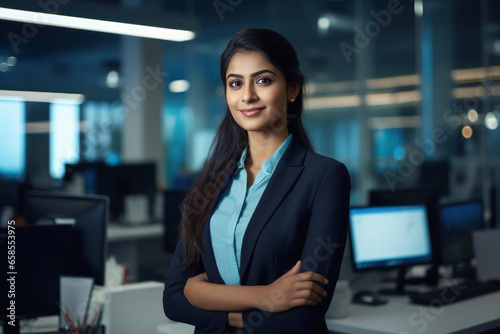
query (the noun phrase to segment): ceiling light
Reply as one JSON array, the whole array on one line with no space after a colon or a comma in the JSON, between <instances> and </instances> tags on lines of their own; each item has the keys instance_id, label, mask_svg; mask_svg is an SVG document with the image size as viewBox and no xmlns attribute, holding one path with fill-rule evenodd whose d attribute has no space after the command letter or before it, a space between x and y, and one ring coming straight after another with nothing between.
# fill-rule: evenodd
<instances>
[{"instance_id":1,"label":"ceiling light","mask_svg":"<svg viewBox=\"0 0 500 334\"><path fill-rule=\"evenodd\" d=\"M185 92L190 89L190 85L189 81L185 80L176 80L169 83L169 90L174 93L180 93Z\"/></svg>"},{"instance_id":2,"label":"ceiling light","mask_svg":"<svg viewBox=\"0 0 500 334\"><path fill-rule=\"evenodd\" d=\"M312 97L307 100L306 104L307 110L329 109L351 107L356 107L361 105L361 101L359 95L343 95L341 96L334 96L316 97Z\"/></svg>"},{"instance_id":3,"label":"ceiling light","mask_svg":"<svg viewBox=\"0 0 500 334\"><path fill-rule=\"evenodd\" d=\"M11 56L7 58L7 64L10 66L15 66L17 63L17 58L13 56Z\"/></svg>"},{"instance_id":4,"label":"ceiling light","mask_svg":"<svg viewBox=\"0 0 500 334\"><path fill-rule=\"evenodd\" d=\"M485 116L484 122L486 127L491 130L495 130L497 129L499 125L499 121L493 112L488 112Z\"/></svg>"},{"instance_id":5,"label":"ceiling light","mask_svg":"<svg viewBox=\"0 0 500 334\"><path fill-rule=\"evenodd\" d=\"M420 17L423 16L423 4L422 0L416 0L414 3L414 11L415 15L420 16Z\"/></svg>"},{"instance_id":6,"label":"ceiling light","mask_svg":"<svg viewBox=\"0 0 500 334\"><path fill-rule=\"evenodd\" d=\"M381 129L402 128L419 128L422 124L422 120L421 116L389 116L387 117L370 117L368 120L369 127L373 129Z\"/></svg>"},{"instance_id":7,"label":"ceiling light","mask_svg":"<svg viewBox=\"0 0 500 334\"><path fill-rule=\"evenodd\" d=\"M410 91L404 91L392 93L372 93L366 95L366 104L370 106L393 105L397 104L401 104L416 103L421 101L421 92L416 90Z\"/></svg>"},{"instance_id":8,"label":"ceiling light","mask_svg":"<svg viewBox=\"0 0 500 334\"><path fill-rule=\"evenodd\" d=\"M74 94L51 92L22 91L0 90L0 100L12 100L16 101L39 102L49 103L70 104L82 104L85 99L84 95L80 94Z\"/></svg>"},{"instance_id":9,"label":"ceiling light","mask_svg":"<svg viewBox=\"0 0 500 334\"><path fill-rule=\"evenodd\" d=\"M467 117L471 123L478 121L479 117L478 112L474 109L470 109L467 114Z\"/></svg>"},{"instance_id":10,"label":"ceiling light","mask_svg":"<svg viewBox=\"0 0 500 334\"><path fill-rule=\"evenodd\" d=\"M322 17L318 19L318 28L323 31L328 30L330 26L330 22L329 18L326 17Z\"/></svg>"},{"instance_id":11,"label":"ceiling light","mask_svg":"<svg viewBox=\"0 0 500 334\"><path fill-rule=\"evenodd\" d=\"M119 82L119 76L118 72L113 70L108 73L106 79L106 83L107 87L111 88L115 88L118 86Z\"/></svg>"},{"instance_id":12,"label":"ceiling light","mask_svg":"<svg viewBox=\"0 0 500 334\"><path fill-rule=\"evenodd\" d=\"M29 23L76 29L109 33L132 36L165 40L176 41L187 41L195 38L195 33L191 31L185 30L165 28L126 23L85 18L70 16L50 14L46 13L4 8L0 7L0 19Z\"/></svg>"},{"instance_id":13,"label":"ceiling light","mask_svg":"<svg viewBox=\"0 0 500 334\"><path fill-rule=\"evenodd\" d=\"M469 126L464 126L462 129L462 133L463 137L467 139L471 138L471 137L473 133L472 128Z\"/></svg>"}]
</instances>

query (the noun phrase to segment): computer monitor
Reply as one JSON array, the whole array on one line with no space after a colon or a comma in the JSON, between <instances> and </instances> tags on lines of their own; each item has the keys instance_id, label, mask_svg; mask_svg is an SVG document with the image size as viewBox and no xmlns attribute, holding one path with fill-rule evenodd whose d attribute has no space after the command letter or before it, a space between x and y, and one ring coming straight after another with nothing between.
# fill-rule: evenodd
<instances>
[{"instance_id":1,"label":"computer monitor","mask_svg":"<svg viewBox=\"0 0 500 334\"><path fill-rule=\"evenodd\" d=\"M439 242L440 229L439 224L439 203L441 195L441 191L437 187L430 185L425 186L422 185L418 186L401 187L396 189L390 189L386 188L382 189L374 189L369 192L369 205L374 206L410 205L417 205L422 204L426 205L429 222L433 252L433 256L435 264L434 273L429 273L427 274L435 278L428 277L427 279L428 283L437 279L437 265L440 261L440 250L438 246Z\"/></svg>"},{"instance_id":2,"label":"computer monitor","mask_svg":"<svg viewBox=\"0 0 500 334\"><path fill-rule=\"evenodd\" d=\"M5 261L2 261L2 270L0 276L0 287L1 295L0 316L3 321L4 333L19 333L19 320L59 314L59 309L56 302L59 302L59 282L60 276L74 275L75 271L73 257L74 244L73 240L75 229L72 225L52 225L50 226L16 226L11 231L13 238L8 239L9 232L8 227L1 227L0 232L2 239L0 243L1 253L5 255ZM14 300L15 316L17 322L15 326L7 324L13 319L8 317L12 312L8 309L12 300ZM8 249L15 252L15 261L10 268L7 259ZM8 292L13 290L13 296ZM11 278L15 279L6 281Z\"/></svg>"},{"instance_id":3,"label":"computer monitor","mask_svg":"<svg viewBox=\"0 0 500 334\"><path fill-rule=\"evenodd\" d=\"M433 263L433 256L427 209L425 205L405 205L401 206L378 206L356 207L350 209L350 241L353 264L356 271L400 268L396 289L381 292L396 294L402 294L406 293L404 288L406 268L413 265Z\"/></svg>"},{"instance_id":4,"label":"computer monitor","mask_svg":"<svg viewBox=\"0 0 500 334\"><path fill-rule=\"evenodd\" d=\"M156 164L153 162L142 162L140 163L130 163L108 167L110 174L109 183L107 183L108 188L103 192L105 194L110 193L112 194L113 206L113 212L119 216L125 212L125 197L129 195L145 195L148 200L148 215L150 219L154 216L154 201L157 190L156 175Z\"/></svg>"},{"instance_id":5,"label":"computer monitor","mask_svg":"<svg viewBox=\"0 0 500 334\"><path fill-rule=\"evenodd\" d=\"M472 234L474 230L480 229L484 228L483 205L482 199L451 203L440 206L440 216L441 236L440 240L441 256L441 264L446 265L454 265L464 261L468 261L474 258L474 248L472 242Z\"/></svg>"},{"instance_id":6,"label":"computer monitor","mask_svg":"<svg viewBox=\"0 0 500 334\"><path fill-rule=\"evenodd\" d=\"M164 216L163 220L164 226L164 248L163 246L165 252L174 252L178 238L179 232L179 227L181 222L182 210L182 205L188 191L187 189L183 190L175 190L171 189L163 192L164 200Z\"/></svg>"},{"instance_id":7,"label":"computer monitor","mask_svg":"<svg viewBox=\"0 0 500 334\"><path fill-rule=\"evenodd\" d=\"M147 162L127 163L118 165L110 166L102 162L95 163L84 163L80 166L72 167L72 172L78 172L82 174L84 182L84 189L86 194L95 194L107 196L109 199L110 216L112 221L123 221L125 210L125 198L129 195L142 195L146 196L148 203L147 214L150 220L154 215L154 210L155 196L157 191L156 174L156 162ZM68 174L68 180L72 175Z\"/></svg>"},{"instance_id":8,"label":"computer monitor","mask_svg":"<svg viewBox=\"0 0 500 334\"><path fill-rule=\"evenodd\" d=\"M28 192L25 199L25 219L27 224L32 225L43 225L64 224L73 225L75 229L75 245L76 253L74 258L75 264L76 275L83 276L93 277L96 285L104 285L105 275L105 261L107 253L107 245L106 230L108 218L108 199L104 196L88 195L76 196L64 194L56 194L44 192Z\"/></svg>"}]
</instances>

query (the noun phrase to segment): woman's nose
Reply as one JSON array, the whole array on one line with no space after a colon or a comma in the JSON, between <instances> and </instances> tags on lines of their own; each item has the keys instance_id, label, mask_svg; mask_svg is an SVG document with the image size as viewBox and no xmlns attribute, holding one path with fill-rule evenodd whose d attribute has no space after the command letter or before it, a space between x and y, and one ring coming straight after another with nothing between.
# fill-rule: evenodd
<instances>
[{"instance_id":1,"label":"woman's nose","mask_svg":"<svg viewBox=\"0 0 500 334\"><path fill-rule=\"evenodd\" d=\"M242 101L242 102L251 103L259 99L254 88L253 85L249 84L246 84L243 90Z\"/></svg>"}]
</instances>

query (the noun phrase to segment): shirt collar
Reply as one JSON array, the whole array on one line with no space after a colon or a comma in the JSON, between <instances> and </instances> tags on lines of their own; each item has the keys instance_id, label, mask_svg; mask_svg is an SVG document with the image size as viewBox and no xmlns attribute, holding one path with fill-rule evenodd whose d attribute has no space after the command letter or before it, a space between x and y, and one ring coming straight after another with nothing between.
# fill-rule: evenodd
<instances>
[{"instance_id":1,"label":"shirt collar","mask_svg":"<svg viewBox=\"0 0 500 334\"><path fill-rule=\"evenodd\" d=\"M266 173L271 174L273 173L277 165L287 148L292 138L292 134L290 133L286 140L285 140L270 158L268 158L262 165L260 169ZM248 145L242 153L238 163L238 169L245 168L245 162L247 151Z\"/></svg>"}]
</instances>

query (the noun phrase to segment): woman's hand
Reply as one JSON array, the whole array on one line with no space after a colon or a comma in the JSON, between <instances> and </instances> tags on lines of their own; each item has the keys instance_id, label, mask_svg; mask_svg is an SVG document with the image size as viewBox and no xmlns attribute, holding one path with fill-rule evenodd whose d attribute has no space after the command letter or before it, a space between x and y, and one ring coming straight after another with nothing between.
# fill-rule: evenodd
<instances>
[{"instance_id":1,"label":"woman's hand","mask_svg":"<svg viewBox=\"0 0 500 334\"><path fill-rule=\"evenodd\" d=\"M244 326L242 318L242 313L240 312L230 312L228 315L228 325L232 327L241 328L245 327Z\"/></svg>"},{"instance_id":2,"label":"woman's hand","mask_svg":"<svg viewBox=\"0 0 500 334\"><path fill-rule=\"evenodd\" d=\"M265 299L260 301L258 306L261 310L269 312L282 312L296 307L305 306L311 306L315 305L323 299L321 298L326 296L326 291L316 283L327 284L328 280L321 275L313 272L308 272L300 273L301 261L299 260L292 269L271 284L266 286Z\"/></svg>"}]
</instances>

